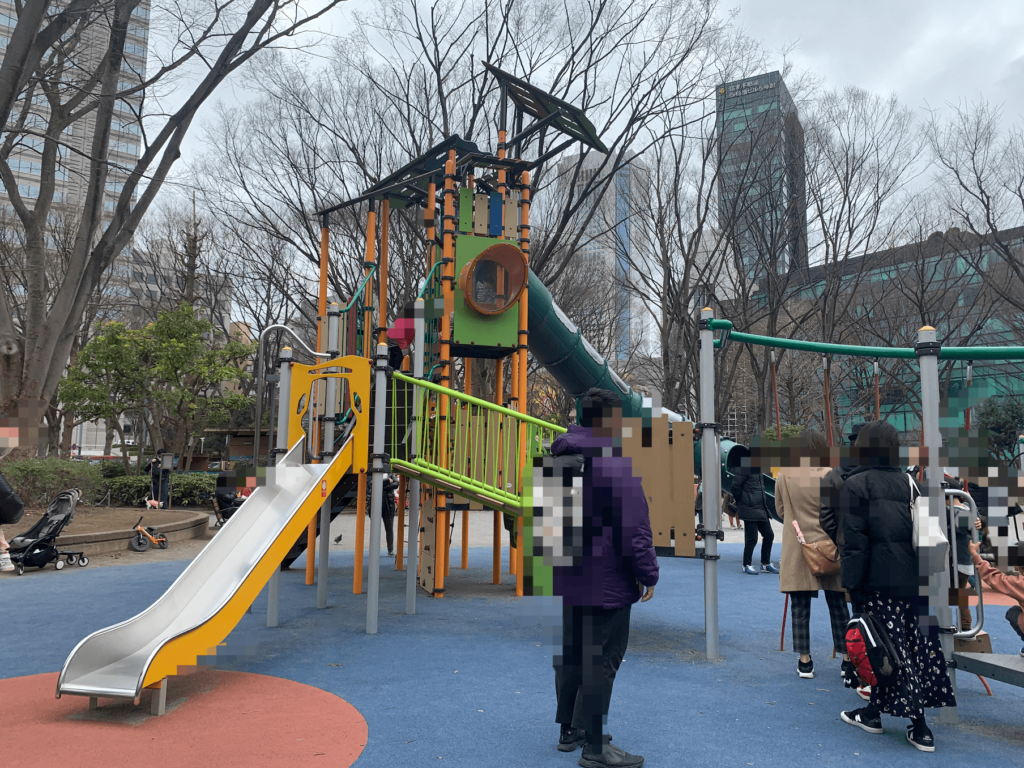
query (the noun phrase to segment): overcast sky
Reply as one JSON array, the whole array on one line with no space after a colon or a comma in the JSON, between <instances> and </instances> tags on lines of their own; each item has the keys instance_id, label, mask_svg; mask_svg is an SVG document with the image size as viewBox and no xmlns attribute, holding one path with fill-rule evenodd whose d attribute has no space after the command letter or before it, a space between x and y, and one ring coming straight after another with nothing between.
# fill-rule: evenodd
<instances>
[{"instance_id":1,"label":"overcast sky","mask_svg":"<svg viewBox=\"0 0 1024 768\"><path fill-rule=\"evenodd\" d=\"M739 8L737 22L752 38L761 39L773 51L795 42L796 47L789 57L797 68L811 71L824 79L827 86L838 88L852 84L879 93L896 92L904 103L914 108L944 108L947 102L976 101L981 97L1003 106L1005 122L1024 123L1024 0L753 0L731 5L725 0L722 8Z\"/></svg>"}]
</instances>

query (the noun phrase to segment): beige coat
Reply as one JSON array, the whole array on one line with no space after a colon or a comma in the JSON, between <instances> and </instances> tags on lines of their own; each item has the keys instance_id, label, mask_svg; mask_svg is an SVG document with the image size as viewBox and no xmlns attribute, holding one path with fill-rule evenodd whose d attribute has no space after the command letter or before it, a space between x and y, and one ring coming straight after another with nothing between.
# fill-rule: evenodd
<instances>
[{"instance_id":1,"label":"beige coat","mask_svg":"<svg viewBox=\"0 0 1024 768\"><path fill-rule=\"evenodd\" d=\"M841 591L841 574L837 573L826 577L814 577L806 564L797 535L792 523L795 518L808 544L828 538L820 525L820 483L829 468L792 467L781 470L777 478L776 491L776 507L784 527L780 565L780 592L813 591L821 589Z\"/></svg>"}]
</instances>

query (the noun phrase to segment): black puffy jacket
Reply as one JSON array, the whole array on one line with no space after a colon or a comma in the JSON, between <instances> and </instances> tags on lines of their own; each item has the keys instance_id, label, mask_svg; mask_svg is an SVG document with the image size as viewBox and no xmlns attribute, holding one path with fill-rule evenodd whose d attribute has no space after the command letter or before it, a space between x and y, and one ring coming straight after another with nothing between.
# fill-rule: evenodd
<instances>
[{"instance_id":1,"label":"black puffy jacket","mask_svg":"<svg viewBox=\"0 0 1024 768\"><path fill-rule=\"evenodd\" d=\"M918 559L913 545L913 523L910 511L910 486L907 475L897 466L859 467L851 471L839 492L839 502L843 512L842 587L852 593L874 592L885 596L909 600L919 595Z\"/></svg>"},{"instance_id":2,"label":"black puffy jacket","mask_svg":"<svg viewBox=\"0 0 1024 768\"><path fill-rule=\"evenodd\" d=\"M740 520L752 522L765 521L769 520L769 513L765 497L763 480L761 472L757 469L750 469L744 468L734 478L731 485L731 492L736 500L737 514Z\"/></svg>"},{"instance_id":3,"label":"black puffy jacket","mask_svg":"<svg viewBox=\"0 0 1024 768\"><path fill-rule=\"evenodd\" d=\"M850 466L839 466L831 469L821 480L820 521L823 530L841 552L844 543L843 528L843 509L839 500L839 492L854 467Z\"/></svg>"},{"instance_id":4,"label":"black puffy jacket","mask_svg":"<svg viewBox=\"0 0 1024 768\"><path fill-rule=\"evenodd\" d=\"M20 521L24 512L24 504L18 495L12 488L1 472L0 475L0 525L13 525Z\"/></svg>"}]
</instances>

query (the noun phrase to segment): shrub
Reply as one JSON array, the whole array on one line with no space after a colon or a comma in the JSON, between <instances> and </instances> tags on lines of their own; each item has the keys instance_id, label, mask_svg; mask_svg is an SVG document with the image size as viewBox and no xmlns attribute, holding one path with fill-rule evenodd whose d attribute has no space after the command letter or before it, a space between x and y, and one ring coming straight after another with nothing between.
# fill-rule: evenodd
<instances>
[{"instance_id":1,"label":"shrub","mask_svg":"<svg viewBox=\"0 0 1024 768\"><path fill-rule=\"evenodd\" d=\"M103 477L107 479L123 477L127 474L123 462L118 460L104 460L99 465Z\"/></svg>"},{"instance_id":2,"label":"shrub","mask_svg":"<svg viewBox=\"0 0 1024 768\"><path fill-rule=\"evenodd\" d=\"M176 507L201 507L210 505L216 486L216 476L202 473L184 474L174 473L171 477L171 506ZM141 506L151 493L151 478L147 475L112 478L106 482L111 494L111 504L119 506Z\"/></svg>"},{"instance_id":3,"label":"shrub","mask_svg":"<svg viewBox=\"0 0 1024 768\"><path fill-rule=\"evenodd\" d=\"M201 507L211 505L216 486L216 475L196 472L188 474L172 474L172 494L171 501L173 506Z\"/></svg>"},{"instance_id":4,"label":"shrub","mask_svg":"<svg viewBox=\"0 0 1024 768\"><path fill-rule=\"evenodd\" d=\"M150 495L150 478L147 474L112 478L107 480L106 484L111 494L110 503L116 506L142 506L145 500Z\"/></svg>"},{"instance_id":5,"label":"shrub","mask_svg":"<svg viewBox=\"0 0 1024 768\"><path fill-rule=\"evenodd\" d=\"M804 429L804 425L800 425L782 424L782 438L785 440L798 437ZM777 439L775 426L765 430L762 434L762 440L775 442Z\"/></svg>"},{"instance_id":6,"label":"shrub","mask_svg":"<svg viewBox=\"0 0 1024 768\"><path fill-rule=\"evenodd\" d=\"M53 458L45 459L29 459L7 463L3 467L3 472L14 489L27 505L45 506L60 492L73 488L79 488L83 494L83 501L92 502L103 493L103 478L101 468L83 461L76 461Z\"/></svg>"}]
</instances>

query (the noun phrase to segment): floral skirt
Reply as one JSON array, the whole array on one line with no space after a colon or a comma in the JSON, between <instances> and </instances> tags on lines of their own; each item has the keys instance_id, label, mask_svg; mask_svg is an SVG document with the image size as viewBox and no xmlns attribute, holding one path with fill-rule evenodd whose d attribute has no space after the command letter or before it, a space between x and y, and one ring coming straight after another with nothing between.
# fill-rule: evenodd
<instances>
[{"instance_id":1,"label":"floral skirt","mask_svg":"<svg viewBox=\"0 0 1024 768\"><path fill-rule=\"evenodd\" d=\"M956 706L955 697L937 635L921 632L917 611L912 602L873 594L863 607L885 627L902 663L896 682L889 685L874 687L871 692L870 706L896 717L914 719L923 717L925 708Z\"/></svg>"}]
</instances>

